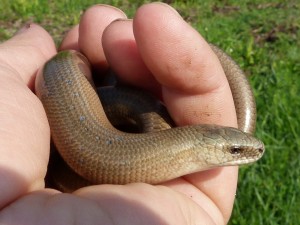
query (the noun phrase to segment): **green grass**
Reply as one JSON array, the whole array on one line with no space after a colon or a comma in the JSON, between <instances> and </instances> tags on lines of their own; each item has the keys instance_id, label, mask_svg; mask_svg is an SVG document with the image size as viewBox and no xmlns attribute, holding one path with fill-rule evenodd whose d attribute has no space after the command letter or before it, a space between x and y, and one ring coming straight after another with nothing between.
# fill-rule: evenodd
<instances>
[{"instance_id":1,"label":"green grass","mask_svg":"<svg viewBox=\"0 0 300 225\"><path fill-rule=\"evenodd\" d=\"M266 146L266 152L262 160L255 164L241 168L235 205L230 224L299 224L300 218L300 99L300 5L297 0L282 1L278 0L246 0L241 2L237 0L218 1L204 0L198 0L172 1L167 1L178 10L185 19L189 22L206 38L222 48L232 56L248 74L255 91L258 109L258 115L257 136L263 140ZM89 0L67 0L53 1L49 4L47 0L16 0L12 1L2 0L0 7L0 42L8 38L26 21L34 21L43 25L55 38L56 44L60 41L63 35L73 24L77 23L83 10L97 1ZM123 0L101 1L122 8L131 18L134 13L135 9L145 1Z\"/></svg>"}]
</instances>

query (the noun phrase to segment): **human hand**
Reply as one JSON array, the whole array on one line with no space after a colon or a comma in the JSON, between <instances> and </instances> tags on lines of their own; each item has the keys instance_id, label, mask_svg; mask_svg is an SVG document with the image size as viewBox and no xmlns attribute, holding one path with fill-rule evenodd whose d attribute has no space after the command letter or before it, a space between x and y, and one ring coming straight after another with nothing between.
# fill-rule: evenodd
<instances>
[{"instance_id":1,"label":"human hand","mask_svg":"<svg viewBox=\"0 0 300 225\"><path fill-rule=\"evenodd\" d=\"M120 185L97 185L80 189L71 194L63 194L56 190L43 188L49 153L50 131L42 105L32 91L36 72L56 51L51 37L39 26L32 24L0 46L0 119L1 123L0 136L1 155L0 168L0 223L11 224L175 224L226 224L230 216L237 184L237 167L220 168L188 175L159 185L138 184ZM88 9L83 16L79 25L73 28L62 42L61 49L73 48L81 51L86 55L97 70L104 70L110 65L123 81L149 90L161 94L172 117L178 125L209 123L232 126L236 126L236 116L229 86L220 64L204 39L192 28L171 8L165 4L153 3L142 6L137 12L133 20L124 20L126 16L119 10L111 7L100 5Z\"/></svg>"}]
</instances>

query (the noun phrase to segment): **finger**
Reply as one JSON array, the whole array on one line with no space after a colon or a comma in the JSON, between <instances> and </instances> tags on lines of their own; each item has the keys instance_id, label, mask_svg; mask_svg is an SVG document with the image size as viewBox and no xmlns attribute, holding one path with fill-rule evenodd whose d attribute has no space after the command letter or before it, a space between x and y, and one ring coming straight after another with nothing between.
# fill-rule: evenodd
<instances>
[{"instance_id":1,"label":"finger","mask_svg":"<svg viewBox=\"0 0 300 225\"><path fill-rule=\"evenodd\" d=\"M52 190L46 190L35 192L21 198L1 211L0 216L0 224L63 224L81 224L99 224L99 220L103 224L112 224L116 225L120 224L170 224L175 225L194 224L190 221L201 221L201 224L225 224L218 218L222 217L218 214L214 214L214 218L210 218L205 210L201 210L195 203L186 198L182 195L168 188L161 186L153 186L145 184L132 184L124 186L116 185L102 185L94 186L82 189L72 194L60 194ZM196 215L193 219L189 215Z\"/></svg>"},{"instance_id":2,"label":"finger","mask_svg":"<svg viewBox=\"0 0 300 225\"><path fill-rule=\"evenodd\" d=\"M38 26L34 24L27 24L12 38L1 45L0 50L0 62L6 67L10 70L14 70L27 85L32 89L34 85L34 80L35 74L37 70L50 56L54 55L56 51L54 43L52 39L45 30ZM30 32L26 31L30 30Z\"/></svg>"},{"instance_id":3,"label":"finger","mask_svg":"<svg viewBox=\"0 0 300 225\"><path fill-rule=\"evenodd\" d=\"M95 70L100 71L105 71L108 66L103 50L101 41L103 32L106 27L113 21L119 18L126 18L126 15L120 10L114 7L106 5L97 5L88 9L83 15L80 22L79 27L79 45L80 49L85 55L89 60L93 66Z\"/></svg>"},{"instance_id":4,"label":"finger","mask_svg":"<svg viewBox=\"0 0 300 225\"><path fill-rule=\"evenodd\" d=\"M109 64L113 71L117 74L119 79L123 82L134 86L138 86L142 88L156 93L160 96L160 86L146 66L141 57L137 47L133 33L132 26L132 20L116 20L109 25L104 31L102 39L103 49L107 60Z\"/></svg>"},{"instance_id":5,"label":"finger","mask_svg":"<svg viewBox=\"0 0 300 225\"><path fill-rule=\"evenodd\" d=\"M0 134L0 153L1 157L0 164L0 208L15 198L29 191L38 189L44 187L44 177L46 172L49 152L50 133L46 115L40 102L28 87L33 87L32 83L37 70L40 66L56 52L54 44L49 34L39 26L34 24L29 24L19 31L14 37L0 45L0 119L1 123Z\"/></svg>"},{"instance_id":6,"label":"finger","mask_svg":"<svg viewBox=\"0 0 300 225\"><path fill-rule=\"evenodd\" d=\"M216 56L201 36L166 5L154 3L140 8L137 13L134 20L134 32L140 53L147 66L155 77L163 87L164 97L170 111L179 125L202 123L214 123L226 125L236 125L235 110L229 86L221 66ZM194 105L197 101L197 106Z\"/></svg>"},{"instance_id":7,"label":"finger","mask_svg":"<svg viewBox=\"0 0 300 225\"><path fill-rule=\"evenodd\" d=\"M192 28L171 8L164 4L152 3L139 8L134 18L133 25L133 29L139 51L146 65L162 86L162 91L164 100L172 117L178 125L209 123L214 123L222 125L237 126L233 100L229 86L219 61L203 38ZM224 217L228 219L232 207L237 180L237 168L223 168L203 173L198 173L184 178L188 181L193 184L210 197L218 206L223 213ZM224 190L231 190L225 194ZM203 205L200 200L198 204ZM232 176L231 180L226 179Z\"/></svg>"},{"instance_id":8,"label":"finger","mask_svg":"<svg viewBox=\"0 0 300 225\"><path fill-rule=\"evenodd\" d=\"M78 51L80 50L79 47L78 41L79 37L79 25L77 25L72 28L72 29L68 31L63 40L61 44L60 43L59 51L70 49L72 49Z\"/></svg>"}]
</instances>

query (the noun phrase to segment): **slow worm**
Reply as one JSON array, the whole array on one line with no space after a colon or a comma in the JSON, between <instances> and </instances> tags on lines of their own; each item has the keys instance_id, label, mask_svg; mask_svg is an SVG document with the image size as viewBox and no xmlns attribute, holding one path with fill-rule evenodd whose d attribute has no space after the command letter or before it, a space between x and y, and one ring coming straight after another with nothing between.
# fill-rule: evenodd
<instances>
[{"instance_id":1,"label":"slow worm","mask_svg":"<svg viewBox=\"0 0 300 225\"><path fill-rule=\"evenodd\" d=\"M46 112L50 126L52 138L60 154L69 167L82 177L92 183L97 184L107 183L114 184L124 184L134 182L143 182L155 184L188 174L221 166L241 165L257 161L264 153L264 144L251 134L255 128L256 113L255 104L251 88L245 76L233 60L215 46L210 45L217 55L227 76L233 96L238 118L239 129L214 125L199 125L179 127L146 133L129 133L117 130L111 124L107 118L94 87L86 77L85 73L91 73L88 61L82 54L74 51L66 51L60 52L45 64L36 79L36 93L42 102ZM119 104L126 109L126 101L130 101L129 97Z\"/></svg>"}]
</instances>

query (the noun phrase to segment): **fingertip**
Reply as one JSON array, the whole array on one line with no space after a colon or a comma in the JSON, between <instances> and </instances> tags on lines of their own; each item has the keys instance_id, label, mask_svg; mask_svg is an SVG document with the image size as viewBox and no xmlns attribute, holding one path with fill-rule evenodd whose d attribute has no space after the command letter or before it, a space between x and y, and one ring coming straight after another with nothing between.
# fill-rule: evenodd
<instances>
[{"instance_id":1,"label":"fingertip","mask_svg":"<svg viewBox=\"0 0 300 225\"><path fill-rule=\"evenodd\" d=\"M216 58L213 54L208 44L197 31L184 21L174 9L165 4L151 3L143 6L139 8L134 18L133 29L139 49L141 49L142 56L146 64L159 82L166 87L191 93L207 92L204 88L203 83L199 82L200 77L199 73L207 74L207 69L210 68ZM209 84L205 83L207 87L211 88L215 86L217 82L210 82ZM216 66L215 69L219 69L218 73L222 70ZM202 77L204 81L208 76ZM210 58L213 60L206 60Z\"/></svg>"},{"instance_id":2,"label":"fingertip","mask_svg":"<svg viewBox=\"0 0 300 225\"><path fill-rule=\"evenodd\" d=\"M6 42L20 42L15 44L22 44L22 42L26 41L30 41L41 50L44 55L46 56L50 56L50 57L55 54L56 54L56 49L54 41L52 37L44 28L37 24L33 23L26 23L22 28L17 31L13 37L9 40Z\"/></svg>"},{"instance_id":3,"label":"fingertip","mask_svg":"<svg viewBox=\"0 0 300 225\"><path fill-rule=\"evenodd\" d=\"M75 25L71 30L69 30L63 39L60 45L59 50L60 51L70 49L78 51L80 50L78 42L79 36L79 25Z\"/></svg>"},{"instance_id":4,"label":"fingertip","mask_svg":"<svg viewBox=\"0 0 300 225\"><path fill-rule=\"evenodd\" d=\"M38 25L33 23L28 23L20 29L13 37L0 45L0 61L4 70L9 70L21 77L24 82L26 83L29 88L33 89L34 79L35 75L38 69L43 65L45 61L52 57L56 53L56 49L55 44L51 36L45 29Z\"/></svg>"},{"instance_id":5,"label":"fingertip","mask_svg":"<svg viewBox=\"0 0 300 225\"><path fill-rule=\"evenodd\" d=\"M105 70L108 66L104 53L101 41L103 32L106 27L113 21L120 18L127 18L125 14L119 9L112 6L99 4L91 7L86 10L81 19L79 26L79 37L78 41L80 50L82 51L89 60L95 69L101 71Z\"/></svg>"},{"instance_id":6,"label":"fingertip","mask_svg":"<svg viewBox=\"0 0 300 225\"><path fill-rule=\"evenodd\" d=\"M154 78L144 63L141 57L135 41L135 39L132 28L132 20L124 19L120 19L112 22L104 31L102 39L103 47L106 57L110 67L118 76L118 80L122 82L133 86L137 86L150 91L159 95L160 95L160 86Z\"/></svg>"}]
</instances>

